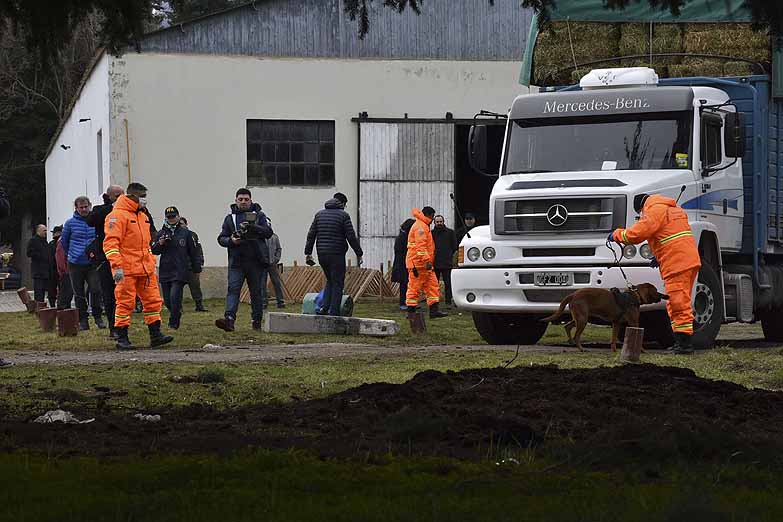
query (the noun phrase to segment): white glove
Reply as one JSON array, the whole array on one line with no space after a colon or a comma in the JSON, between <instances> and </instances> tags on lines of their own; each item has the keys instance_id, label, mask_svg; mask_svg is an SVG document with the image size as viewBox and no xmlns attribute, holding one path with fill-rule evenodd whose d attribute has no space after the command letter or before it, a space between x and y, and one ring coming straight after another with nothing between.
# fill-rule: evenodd
<instances>
[{"instance_id":1,"label":"white glove","mask_svg":"<svg viewBox=\"0 0 783 522\"><path fill-rule=\"evenodd\" d=\"M363 262L363 258L360 256L358 256L357 259L357 266L360 267L362 266Z\"/></svg>"},{"instance_id":2,"label":"white glove","mask_svg":"<svg viewBox=\"0 0 783 522\"><path fill-rule=\"evenodd\" d=\"M114 271L113 279L115 283L119 283L123 281L124 279L124 269L120 268Z\"/></svg>"}]
</instances>

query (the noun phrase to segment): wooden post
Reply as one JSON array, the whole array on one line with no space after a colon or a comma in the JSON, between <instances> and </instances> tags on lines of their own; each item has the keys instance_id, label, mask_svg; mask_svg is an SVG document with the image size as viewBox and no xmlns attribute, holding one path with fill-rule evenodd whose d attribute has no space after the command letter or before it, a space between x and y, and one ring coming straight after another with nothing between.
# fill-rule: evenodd
<instances>
[{"instance_id":1,"label":"wooden post","mask_svg":"<svg viewBox=\"0 0 783 522\"><path fill-rule=\"evenodd\" d=\"M293 262L293 266L296 267L298 266L297 260L294 260Z\"/></svg>"},{"instance_id":2,"label":"wooden post","mask_svg":"<svg viewBox=\"0 0 783 522\"><path fill-rule=\"evenodd\" d=\"M628 363L639 363L643 342L644 328L626 327L625 331L623 347L621 351L620 358L621 362Z\"/></svg>"},{"instance_id":3,"label":"wooden post","mask_svg":"<svg viewBox=\"0 0 783 522\"><path fill-rule=\"evenodd\" d=\"M380 276L379 287L380 303L383 304L384 300L383 284L384 280L384 268L383 263L380 263Z\"/></svg>"},{"instance_id":4,"label":"wooden post","mask_svg":"<svg viewBox=\"0 0 783 522\"><path fill-rule=\"evenodd\" d=\"M411 327L411 331L414 335L418 335L426 333L426 322L424 318L424 314L422 311L418 311L411 314L410 312L408 315L408 319Z\"/></svg>"},{"instance_id":5,"label":"wooden post","mask_svg":"<svg viewBox=\"0 0 783 522\"><path fill-rule=\"evenodd\" d=\"M57 310L57 315L58 336L77 336L79 329L79 313L77 309Z\"/></svg>"},{"instance_id":6,"label":"wooden post","mask_svg":"<svg viewBox=\"0 0 783 522\"><path fill-rule=\"evenodd\" d=\"M57 312L56 308L45 308L38 311L39 324L41 328L44 332L51 332L55 330L56 326L56 318Z\"/></svg>"}]
</instances>

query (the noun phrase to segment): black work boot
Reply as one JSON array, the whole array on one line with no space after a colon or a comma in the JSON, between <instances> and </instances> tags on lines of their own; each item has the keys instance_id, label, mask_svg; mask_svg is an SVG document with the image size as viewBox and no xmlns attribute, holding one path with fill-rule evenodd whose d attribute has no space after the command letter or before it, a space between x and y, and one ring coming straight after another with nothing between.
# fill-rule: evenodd
<instances>
[{"instance_id":1,"label":"black work boot","mask_svg":"<svg viewBox=\"0 0 783 522\"><path fill-rule=\"evenodd\" d=\"M161 327L161 321L159 320L149 325L148 324L148 328L150 337L150 347L153 348L167 344L173 341L174 337L162 334L160 329Z\"/></svg>"},{"instance_id":2,"label":"black work boot","mask_svg":"<svg viewBox=\"0 0 783 522\"><path fill-rule=\"evenodd\" d=\"M130 342L128 336L128 326L120 327L115 329L117 336L116 348L119 350L129 350L134 349L133 345Z\"/></svg>"},{"instance_id":3,"label":"black work boot","mask_svg":"<svg viewBox=\"0 0 783 522\"><path fill-rule=\"evenodd\" d=\"M109 330L109 339L113 340L117 340L119 339L118 328L111 326Z\"/></svg>"},{"instance_id":4,"label":"black work boot","mask_svg":"<svg viewBox=\"0 0 783 522\"><path fill-rule=\"evenodd\" d=\"M260 321L253 320L255 321L252 321L252 329L256 331L261 331L262 329L262 321L258 320Z\"/></svg>"},{"instance_id":5,"label":"black work boot","mask_svg":"<svg viewBox=\"0 0 783 522\"><path fill-rule=\"evenodd\" d=\"M201 300L196 300L195 305L196 303L195 310L197 312L208 312L208 311L203 305L203 301Z\"/></svg>"},{"instance_id":6,"label":"black work boot","mask_svg":"<svg viewBox=\"0 0 783 522\"><path fill-rule=\"evenodd\" d=\"M677 354L693 354L692 341L692 337L690 334L680 333L675 333L675 344L672 350L672 353Z\"/></svg>"},{"instance_id":7,"label":"black work boot","mask_svg":"<svg viewBox=\"0 0 783 522\"><path fill-rule=\"evenodd\" d=\"M215 320L215 326L227 332L233 332L235 328L234 325L235 320L230 317L226 317Z\"/></svg>"},{"instance_id":8,"label":"black work boot","mask_svg":"<svg viewBox=\"0 0 783 522\"><path fill-rule=\"evenodd\" d=\"M439 307L439 303L436 302L431 305L429 309L429 317L432 319L442 318L448 316L448 313L440 310Z\"/></svg>"}]
</instances>

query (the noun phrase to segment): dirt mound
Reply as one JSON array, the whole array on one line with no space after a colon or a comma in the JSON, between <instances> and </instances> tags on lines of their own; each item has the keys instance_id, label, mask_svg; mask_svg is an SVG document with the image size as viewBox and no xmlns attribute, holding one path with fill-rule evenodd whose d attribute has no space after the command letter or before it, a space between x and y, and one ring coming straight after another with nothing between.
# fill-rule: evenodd
<instances>
[{"instance_id":1,"label":"dirt mound","mask_svg":"<svg viewBox=\"0 0 783 522\"><path fill-rule=\"evenodd\" d=\"M483 369L450 372L424 371L403 384L369 383L323 399L222 411L196 405L182 409L148 412L162 415L161 423L145 423L132 418L130 413L108 410L79 412L98 420L86 425L40 425L27 422L0 422L1 445L7 452L19 448L54 449L72 454L116 455L158 452L227 452L249 447L306 448L328 456L396 453L477 457L533 447L568 456L594 454L603 462L629 457L657 460L677 458L724 459L738 451L744 452L738 458L756 459L760 454L779 454L783 444L783 393L748 389L729 382L704 380L687 369L643 365L623 367L565 370L553 366Z\"/></svg>"}]
</instances>

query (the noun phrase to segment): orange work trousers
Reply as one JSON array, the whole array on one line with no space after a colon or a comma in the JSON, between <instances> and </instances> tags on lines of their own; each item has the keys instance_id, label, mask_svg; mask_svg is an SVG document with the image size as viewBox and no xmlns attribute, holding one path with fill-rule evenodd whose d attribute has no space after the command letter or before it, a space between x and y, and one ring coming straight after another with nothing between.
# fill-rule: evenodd
<instances>
[{"instance_id":1,"label":"orange work trousers","mask_svg":"<svg viewBox=\"0 0 783 522\"><path fill-rule=\"evenodd\" d=\"M153 273L149 277L145 276L127 276L119 283L115 287L116 310L115 317L115 328L130 326L132 314L135 308L136 296L140 297L143 307L143 315L145 324L149 325L161 320L161 311L163 302L159 292L157 276Z\"/></svg>"},{"instance_id":2,"label":"orange work trousers","mask_svg":"<svg viewBox=\"0 0 783 522\"><path fill-rule=\"evenodd\" d=\"M693 330L692 290L699 271L699 267L695 267L672 275L664 279L664 283L666 292L669 296L667 303L667 309L671 322L671 326L674 333L681 333L692 335Z\"/></svg>"},{"instance_id":3,"label":"orange work trousers","mask_svg":"<svg viewBox=\"0 0 783 522\"><path fill-rule=\"evenodd\" d=\"M434 270L429 270L417 267L418 277L414 276L413 269L408 269L408 286L406 296L406 306L415 308L418 304L420 294L423 290L429 307L439 302L439 284L436 276Z\"/></svg>"}]
</instances>

